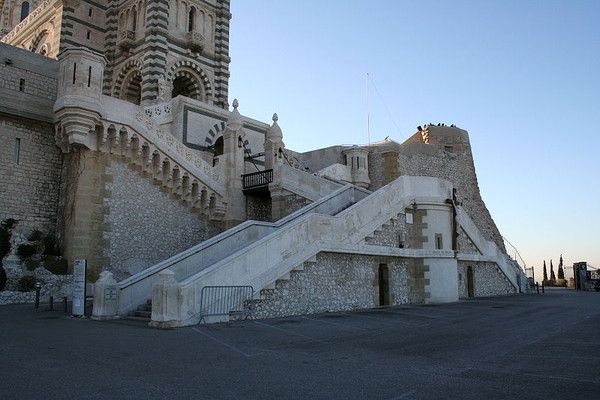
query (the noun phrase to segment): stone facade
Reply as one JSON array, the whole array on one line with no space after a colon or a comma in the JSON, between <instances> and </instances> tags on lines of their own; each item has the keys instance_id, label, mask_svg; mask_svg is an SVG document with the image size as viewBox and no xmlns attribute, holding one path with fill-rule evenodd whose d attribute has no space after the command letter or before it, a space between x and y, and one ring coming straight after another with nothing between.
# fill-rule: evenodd
<instances>
[{"instance_id":1,"label":"stone facade","mask_svg":"<svg viewBox=\"0 0 600 400\"><path fill-rule=\"evenodd\" d=\"M219 229L212 226L209 221L198 214L191 213L188 208L181 204L181 199L175 198L156 185L150 185L147 179L121 161L113 159L106 169L106 175L110 177L105 185L108 196L104 198L104 221L110 229L104 233L104 239L110 242L110 246L104 249L104 254L109 260L109 265L117 280L121 280L193 246L219 233Z\"/></svg>"},{"instance_id":2,"label":"stone facade","mask_svg":"<svg viewBox=\"0 0 600 400\"><path fill-rule=\"evenodd\" d=\"M502 273L494 263L486 262L467 262L461 261L458 266L459 282L459 298L465 298L469 297L467 288L468 284L468 275L467 268L471 266L473 273L473 283L474 297L482 297L504 295L516 292L514 288L503 275Z\"/></svg>"},{"instance_id":3,"label":"stone facade","mask_svg":"<svg viewBox=\"0 0 600 400\"><path fill-rule=\"evenodd\" d=\"M35 229L55 234L57 221L61 168L63 160L61 152L56 146L51 122L53 118L51 108L56 97L58 73L56 61L34 55L28 52L0 43L0 50L6 60L0 63L0 140L0 202L0 221L9 218L20 220L15 232L28 233Z\"/></svg>"},{"instance_id":4,"label":"stone facade","mask_svg":"<svg viewBox=\"0 0 600 400\"><path fill-rule=\"evenodd\" d=\"M316 262L306 262L302 271L293 271L289 280L278 281L276 289L263 291L263 299L254 302L254 314L259 318L268 318L281 316L343 311L370 308L379 306L379 296L378 275L380 264L386 264L389 270L389 288L390 294L389 303L393 305L409 303L410 291L408 284L409 276L407 262L399 259L392 259L360 255L349 255L330 253L319 253L316 258Z\"/></svg>"},{"instance_id":5,"label":"stone facade","mask_svg":"<svg viewBox=\"0 0 600 400\"><path fill-rule=\"evenodd\" d=\"M0 207L0 221L11 217L20 221L15 230L28 233L35 229L42 231L56 233L62 155L54 143L51 127L47 125L28 120L21 120L0 116L0 159L11 161L0 163L0 203L4 206Z\"/></svg>"}]
</instances>

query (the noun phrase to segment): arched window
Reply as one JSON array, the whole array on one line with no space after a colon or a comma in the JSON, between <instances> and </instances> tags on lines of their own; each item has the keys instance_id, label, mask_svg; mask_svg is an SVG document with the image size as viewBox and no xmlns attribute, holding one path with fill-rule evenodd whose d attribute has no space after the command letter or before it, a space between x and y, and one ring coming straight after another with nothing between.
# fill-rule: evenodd
<instances>
[{"instance_id":1,"label":"arched window","mask_svg":"<svg viewBox=\"0 0 600 400\"><path fill-rule=\"evenodd\" d=\"M132 31L136 31L137 29L137 12L135 6L132 11Z\"/></svg>"},{"instance_id":2,"label":"arched window","mask_svg":"<svg viewBox=\"0 0 600 400\"><path fill-rule=\"evenodd\" d=\"M30 6L29 2L26 1L21 4L21 14L20 21L23 21L29 14L29 10Z\"/></svg>"},{"instance_id":3,"label":"arched window","mask_svg":"<svg viewBox=\"0 0 600 400\"><path fill-rule=\"evenodd\" d=\"M195 15L196 13L195 8L191 8L188 18L188 31L191 32L194 30L195 19Z\"/></svg>"}]
</instances>

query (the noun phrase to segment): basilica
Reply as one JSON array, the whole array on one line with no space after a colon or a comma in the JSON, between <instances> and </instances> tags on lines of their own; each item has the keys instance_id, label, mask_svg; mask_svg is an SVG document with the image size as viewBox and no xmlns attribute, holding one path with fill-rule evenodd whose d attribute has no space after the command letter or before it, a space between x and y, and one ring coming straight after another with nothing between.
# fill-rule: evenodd
<instances>
[{"instance_id":1,"label":"basilica","mask_svg":"<svg viewBox=\"0 0 600 400\"><path fill-rule=\"evenodd\" d=\"M0 8L0 220L15 219L14 236L24 238L34 230L54 236L71 273L75 260L85 260L94 317L109 318L137 314L159 328L226 320L241 312L262 318L415 303L430 304L457 301L462 298L521 292L524 282L523 270L506 252L504 241L479 193L468 132L453 125L421 125L401 141L388 140L367 145L341 145L300 153L286 147L276 113L269 122L243 116L243 105L228 94L230 0L30 0L2 0Z\"/></svg>"}]
</instances>

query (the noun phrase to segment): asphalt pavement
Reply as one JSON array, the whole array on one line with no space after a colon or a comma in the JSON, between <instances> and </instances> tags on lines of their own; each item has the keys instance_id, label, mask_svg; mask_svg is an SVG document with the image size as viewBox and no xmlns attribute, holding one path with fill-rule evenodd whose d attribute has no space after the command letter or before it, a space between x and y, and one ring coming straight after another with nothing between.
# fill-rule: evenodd
<instances>
[{"instance_id":1,"label":"asphalt pavement","mask_svg":"<svg viewBox=\"0 0 600 400\"><path fill-rule=\"evenodd\" d=\"M600 293L558 289L543 293L471 299L443 305L399 306L367 310L205 325L168 330L150 329L144 323L123 320L105 321L75 318L58 311L46 311L47 306L17 305L0 307L0 379L2 399L360 399L486 399L600 399Z\"/></svg>"}]
</instances>

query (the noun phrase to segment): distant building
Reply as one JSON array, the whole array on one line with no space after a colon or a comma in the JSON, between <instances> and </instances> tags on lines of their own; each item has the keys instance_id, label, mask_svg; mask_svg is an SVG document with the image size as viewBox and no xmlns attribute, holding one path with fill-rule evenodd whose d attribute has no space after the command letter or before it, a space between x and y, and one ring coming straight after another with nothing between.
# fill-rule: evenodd
<instances>
[{"instance_id":1,"label":"distant building","mask_svg":"<svg viewBox=\"0 0 600 400\"><path fill-rule=\"evenodd\" d=\"M147 1L46 1L1 1L0 86L0 219L14 218L20 221L16 229L25 234L35 229L57 235L67 260L88 259L88 278L94 282L102 271L110 271L119 283L118 313L125 313L153 297L153 323L174 326L197 322L201 308L199 290L208 285L250 285L255 289L254 314L264 317L365 308L389 304L450 302L469 296L485 296L519 292L524 279L520 268L506 253L501 236L480 195L467 131L451 126L425 126L401 144L390 140L363 146L337 146L301 153L286 149L276 115L269 124L240 115L237 102L228 101L229 0ZM152 291L153 282L163 282L165 290ZM164 299L177 300L168 308Z\"/></svg>"}]
</instances>

